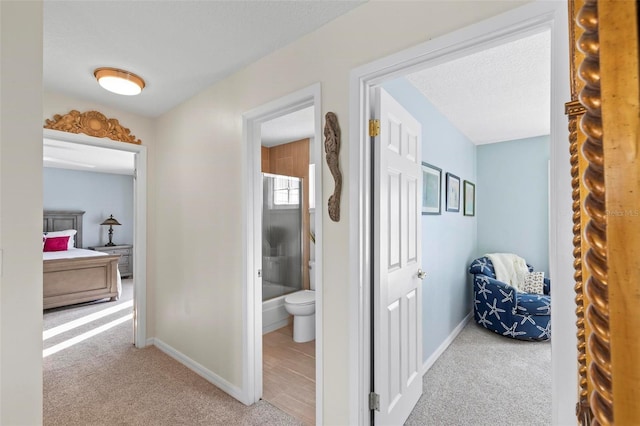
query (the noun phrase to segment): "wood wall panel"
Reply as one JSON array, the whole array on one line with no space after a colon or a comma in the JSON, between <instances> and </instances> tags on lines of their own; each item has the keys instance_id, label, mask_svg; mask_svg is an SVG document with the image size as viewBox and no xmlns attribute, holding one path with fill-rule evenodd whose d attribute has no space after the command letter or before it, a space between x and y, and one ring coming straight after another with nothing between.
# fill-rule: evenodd
<instances>
[{"instance_id":1,"label":"wood wall panel","mask_svg":"<svg viewBox=\"0 0 640 426\"><path fill-rule=\"evenodd\" d=\"M309 167L310 139L305 139L276 146L270 148L262 147L262 171L266 173L270 173L303 178L303 218L302 222L303 226L302 235L303 239L302 256L303 263L302 265L303 289L309 289L309 275L310 229L309 200L308 196L309 192L308 181L309 183Z\"/></svg>"},{"instance_id":2,"label":"wood wall panel","mask_svg":"<svg viewBox=\"0 0 640 426\"><path fill-rule=\"evenodd\" d=\"M270 163L270 149L266 147L261 147L261 169L263 173L273 173L271 172Z\"/></svg>"}]
</instances>

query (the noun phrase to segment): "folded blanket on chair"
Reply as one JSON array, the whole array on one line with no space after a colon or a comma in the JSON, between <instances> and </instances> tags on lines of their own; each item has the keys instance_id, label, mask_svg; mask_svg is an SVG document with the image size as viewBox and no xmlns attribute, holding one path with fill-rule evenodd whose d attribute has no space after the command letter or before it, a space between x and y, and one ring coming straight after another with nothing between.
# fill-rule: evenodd
<instances>
[{"instance_id":1,"label":"folded blanket on chair","mask_svg":"<svg viewBox=\"0 0 640 426\"><path fill-rule=\"evenodd\" d=\"M525 260L517 255L508 253L492 253L484 255L491 260L494 267L496 278L498 280L506 283L518 289L519 291L523 289L525 276L528 271L528 268Z\"/></svg>"}]
</instances>

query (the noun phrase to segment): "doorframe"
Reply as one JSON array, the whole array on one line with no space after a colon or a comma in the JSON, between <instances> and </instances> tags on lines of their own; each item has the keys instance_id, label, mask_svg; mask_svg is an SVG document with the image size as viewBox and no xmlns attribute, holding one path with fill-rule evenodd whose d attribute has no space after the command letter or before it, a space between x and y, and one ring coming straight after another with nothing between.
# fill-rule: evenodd
<instances>
[{"instance_id":1,"label":"doorframe","mask_svg":"<svg viewBox=\"0 0 640 426\"><path fill-rule=\"evenodd\" d=\"M544 30L551 31L551 114L550 157L552 182L563 183L551 186L550 197L549 251L550 273L556 283L573 283L571 209L571 189L567 122L563 107L565 102L570 100L568 32L568 18L567 5L563 2L534 2L353 69L350 76L349 131L349 175L351 193L355 195L350 197L349 252L358 257L349 270L349 391L350 401L349 424L370 425L371 418L368 403L371 380L371 320L371 240L371 197L374 190L371 181L371 152L368 134L368 124L371 108L371 89L385 81L403 76L427 66L432 66ZM576 338L573 297L573 284L552 286L554 326L552 360L552 424L575 423L574 409L577 398Z\"/></svg>"},{"instance_id":2,"label":"doorframe","mask_svg":"<svg viewBox=\"0 0 640 426\"><path fill-rule=\"evenodd\" d=\"M56 140L78 144L134 153L135 157L134 192L134 239L133 243L134 271L134 300L133 307L134 343L137 348L142 348L148 345L147 338L146 322L147 314L146 292L147 286L146 280L147 226L147 146L114 141L106 138L98 138L83 134L77 134L49 129L43 129L43 138Z\"/></svg>"},{"instance_id":3,"label":"doorframe","mask_svg":"<svg viewBox=\"0 0 640 426\"><path fill-rule=\"evenodd\" d=\"M262 197L261 162L261 124L265 122L311 106L314 107L315 121L313 155L316 166L315 171L315 225L316 241L315 245L316 321L315 365L316 385L316 424L322 424L323 393L322 366L323 335L322 236L323 207L322 198L322 156L321 129L322 119L320 82L243 113L243 155L246 160L244 173L246 194L243 201L243 277L244 286L243 293L243 380L242 401L248 405L255 403L262 397L262 294L261 279L256 272L262 268L261 201Z\"/></svg>"}]
</instances>

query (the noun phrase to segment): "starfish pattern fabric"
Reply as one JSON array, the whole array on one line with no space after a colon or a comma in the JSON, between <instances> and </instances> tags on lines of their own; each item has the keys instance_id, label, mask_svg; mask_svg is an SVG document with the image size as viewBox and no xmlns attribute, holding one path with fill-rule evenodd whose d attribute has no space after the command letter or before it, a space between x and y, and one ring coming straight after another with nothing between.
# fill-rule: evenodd
<instances>
[{"instance_id":1,"label":"starfish pattern fabric","mask_svg":"<svg viewBox=\"0 0 640 426\"><path fill-rule=\"evenodd\" d=\"M495 271L490 259L484 256L472 261L469 271L473 276L474 301L473 305L475 322L479 325L506 337L522 340L548 340L551 336L551 309L550 290L551 282L548 278L544 278L544 294L532 294L523 292L505 283L495 279ZM527 265L530 271L534 270L531 265Z\"/></svg>"}]
</instances>

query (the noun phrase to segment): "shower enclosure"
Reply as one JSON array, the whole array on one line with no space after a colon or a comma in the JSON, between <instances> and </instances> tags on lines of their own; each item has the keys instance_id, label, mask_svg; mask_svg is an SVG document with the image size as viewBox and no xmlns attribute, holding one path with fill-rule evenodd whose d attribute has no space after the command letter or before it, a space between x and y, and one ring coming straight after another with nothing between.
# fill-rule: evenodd
<instances>
[{"instance_id":1,"label":"shower enclosure","mask_svg":"<svg viewBox=\"0 0 640 426\"><path fill-rule=\"evenodd\" d=\"M263 235L262 242L263 290L263 301L279 297L302 289L302 179L293 177L263 173L263 208L262 221Z\"/></svg>"}]
</instances>

